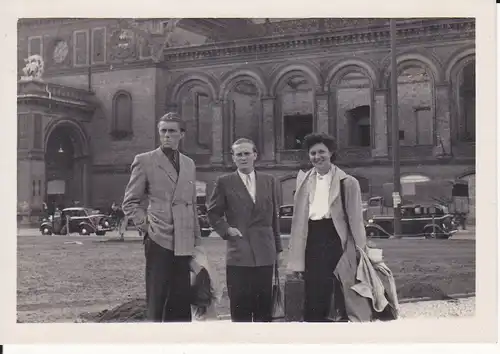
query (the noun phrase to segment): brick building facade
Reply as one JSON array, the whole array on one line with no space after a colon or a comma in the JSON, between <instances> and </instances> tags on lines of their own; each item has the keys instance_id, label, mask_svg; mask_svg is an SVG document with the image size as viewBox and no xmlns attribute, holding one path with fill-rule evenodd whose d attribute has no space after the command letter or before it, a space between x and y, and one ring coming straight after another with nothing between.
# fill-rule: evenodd
<instances>
[{"instance_id":1,"label":"brick building facade","mask_svg":"<svg viewBox=\"0 0 500 354\"><path fill-rule=\"evenodd\" d=\"M121 200L134 155L158 147L156 121L166 111L177 110L187 122L187 132L182 148L197 164L199 182L206 185L208 194L217 175L232 169L230 145L237 137L247 136L256 141L259 151L258 168L273 174L281 181L283 203L291 202L297 170L304 165L304 152L299 149L301 137L312 131L327 131L336 137L338 147L336 163L359 179L365 197L380 194L383 183L392 181L391 145L389 28L387 19L290 19L286 20L208 19L182 19L174 33L171 47L163 49L161 60L155 60L151 38L161 37L163 21L142 19L140 30L127 28L120 21L111 19L20 20L18 43L20 75L24 59L33 54L41 54L45 64L43 81L18 83L18 199L37 211L42 202L59 193L65 204L76 199L87 205L102 207ZM475 19L401 19L397 31L398 61L398 86L402 177L417 176L431 180L464 178L470 181L471 198L474 202L475 163ZM139 35L146 28L153 37Z\"/></svg>"}]
</instances>

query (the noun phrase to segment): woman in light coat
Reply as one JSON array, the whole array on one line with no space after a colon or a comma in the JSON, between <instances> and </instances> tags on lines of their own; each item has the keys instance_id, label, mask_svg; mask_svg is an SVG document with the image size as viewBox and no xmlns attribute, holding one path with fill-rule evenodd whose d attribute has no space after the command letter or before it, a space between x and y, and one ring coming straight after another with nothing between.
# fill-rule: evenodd
<instances>
[{"instance_id":1,"label":"woman in light coat","mask_svg":"<svg viewBox=\"0 0 500 354\"><path fill-rule=\"evenodd\" d=\"M358 181L331 163L334 152L334 140L331 136L321 133L313 133L305 137L304 144L313 168L306 172L299 172L294 200L294 212L292 221L288 263L288 269L304 278L304 310L303 317L305 322L326 322L334 320L348 320L361 321L370 320L371 312L368 303L349 289L355 282L357 265L356 254L356 246L366 250L366 237L363 219L361 193ZM333 297L336 309L342 314L342 318L333 318L331 306ZM341 182L344 186L345 212L342 205L341 190Z\"/></svg>"}]
</instances>

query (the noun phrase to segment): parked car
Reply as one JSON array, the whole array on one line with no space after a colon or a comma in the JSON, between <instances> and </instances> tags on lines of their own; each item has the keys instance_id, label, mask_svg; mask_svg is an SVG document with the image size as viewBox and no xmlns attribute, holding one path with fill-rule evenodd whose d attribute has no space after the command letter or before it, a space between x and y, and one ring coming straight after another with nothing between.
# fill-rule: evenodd
<instances>
[{"instance_id":1,"label":"parked car","mask_svg":"<svg viewBox=\"0 0 500 354\"><path fill-rule=\"evenodd\" d=\"M280 234L290 234L291 230L291 226L294 206L291 204L287 204L289 205L283 205L279 207L279 218Z\"/></svg>"},{"instance_id":2,"label":"parked car","mask_svg":"<svg viewBox=\"0 0 500 354\"><path fill-rule=\"evenodd\" d=\"M406 205L401 207L401 224L402 236L411 236L442 239L447 239L457 232L457 226L453 219L453 215L449 213L447 207L441 205L433 204L431 205ZM368 221L365 226L367 236L373 238L389 238L394 232L394 215L374 215Z\"/></svg>"},{"instance_id":3,"label":"parked car","mask_svg":"<svg viewBox=\"0 0 500 354\"><path fill-rule=\"evenodd\" d=\"M202 204L198 204L197 206L198 220L202 237L207 237L212 233L213 229L210 224L209 221L207 213L207 208L206 206Z\"/></svg>"},{"instance_id":4,"label":"parked car","mask_svg":"<svg viewBox=\"0 0 500 354\"><path fill-rule=\"evenodd\" d=\"M55 234L59 235L68 233L68 226L69 228L69 233L78 233L82 235L89 235L93 233L102 237L108 231L112 231L111 222L108 216L100 213L99 211L88 208L80 207L71 207L62 210L62 212L44 219L41 224L39 229L43 235L50 235ZM69 217L69 225L67 225L67 217Z\"/></svg>"}]
</instances>

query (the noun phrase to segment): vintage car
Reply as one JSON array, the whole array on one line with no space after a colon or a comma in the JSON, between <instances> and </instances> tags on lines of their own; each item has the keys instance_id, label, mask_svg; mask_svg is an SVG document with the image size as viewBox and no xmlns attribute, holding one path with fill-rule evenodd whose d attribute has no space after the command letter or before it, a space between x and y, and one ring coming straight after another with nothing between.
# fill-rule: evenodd
<instances>
[{"instance_id":1,"label":"vintage car","mask_svg":"<svg viewBox=\"0 0 500 354\"><path fill-rule=\"evenodd\" d=\"M279 217L280 233L283 234L290 234L291 230L291 226L293 213L294 206L291 204L287 204L289 205L284 205L280 206L279 211Z\"/></svg>"},{"instance_id":2,"label":"vintage car","mask_svg":"<svg viewBox=\"0 0 500 354\"><path fill-rule=\"evenodd\" d=\"M69 233L78 233L82 235L89 235L93 233L102 237L108 231L112 231L111 223L108 216L100 213L97 211L92 209L81 207L72 207L63 209L62 212L56 212L55 215L43 220L40 227L40 230L43 235L49 235L53 234L60 235L68 234L68 228L67 221L69 218Z\"/></svg>"},{"instance_id":3,"label":"vintage car","mask_svg":"<svg viewBox=\"0 0 500 354\"><path fill-rule=\"evenodd\" d=\"M401 207L401 224L402 236L407 237L420 237L442 239L447 239L457 232L457 227L452 215L448 212L447 207L435 204L429 205L418 205L405 205ZM388 238L394 234L394 215L374 215L368 221L365 226L367 237L374 238Z\"/></svg>"}]
</instances>

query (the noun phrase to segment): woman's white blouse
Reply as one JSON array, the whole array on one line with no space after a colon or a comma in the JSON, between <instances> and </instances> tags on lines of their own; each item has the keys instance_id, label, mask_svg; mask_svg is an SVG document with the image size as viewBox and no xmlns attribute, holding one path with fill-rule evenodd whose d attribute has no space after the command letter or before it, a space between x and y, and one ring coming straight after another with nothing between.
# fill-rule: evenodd
<instances>
[{"instance_id":1,"label":"woman's white blouse","mask_svg":"<svg viewBox=\"0 0 500 354\"><path fill-rule=\"evenodd\" d=\"M330 207L329 205L330 187L333 175L333 168L331 168L329 172L322 176L316 172L316 183L315 190L310 192L314 195L310 203L309 208L309 219L314 220L319 220L325 218L330 218Z\"/></svg>"}]
</instances>

